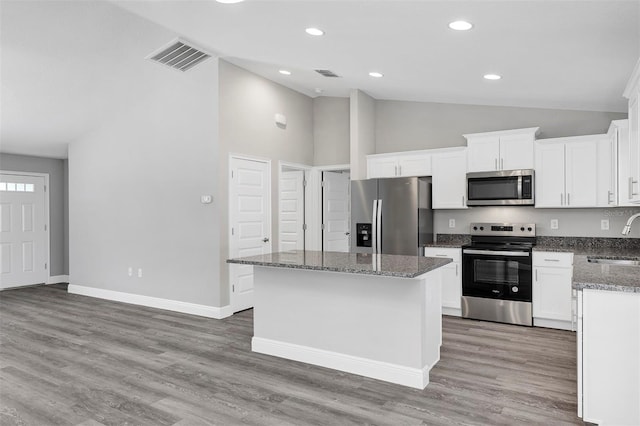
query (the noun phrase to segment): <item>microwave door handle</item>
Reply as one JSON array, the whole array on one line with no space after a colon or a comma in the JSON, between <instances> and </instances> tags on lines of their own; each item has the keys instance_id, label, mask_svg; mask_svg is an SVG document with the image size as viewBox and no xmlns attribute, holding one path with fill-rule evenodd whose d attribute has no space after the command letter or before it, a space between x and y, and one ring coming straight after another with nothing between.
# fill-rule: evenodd
<instances>
[{"instance_id":1,"label":"microwave door handle","mask_svg":"<svg viewBox=\"0 0 640 426\"><path fill-rule=\"evenodd\" d=\"M521 176L518 177L517 189L517 193L518 199L522 199L523 198L522 191L523 187L522 183L523 177Z\"/></svg>"}]
</instances>

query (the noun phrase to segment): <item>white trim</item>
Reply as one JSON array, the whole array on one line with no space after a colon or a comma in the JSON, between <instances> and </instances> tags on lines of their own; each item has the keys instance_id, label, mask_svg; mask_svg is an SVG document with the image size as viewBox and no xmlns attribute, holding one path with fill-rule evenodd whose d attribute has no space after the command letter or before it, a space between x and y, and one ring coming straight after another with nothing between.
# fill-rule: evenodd
<instances>
[{"instance_id":1,"label":"white trim","mask_svg":"<svg viewBox=\"0 0 640 426\"><path fill-rule=\"evenodd\" d=\"M572 321L557 320L551 319L537 318L533 318L533 325L537 327L542 327L549 328L566 330L571 331L576 331L573 325Z\"/></svg>"},{"instance_id":2,"label":"white trim","mask_svg":"<svg viewBox=\"0 0 640 426\"><path fill-rule=\"evenodd\" d=\"M337 164L339 165L334 165L318 166L314 167L314 169L322 171L350 171L352 165L348 164Z\"/></svg>"},{"instance_id":3,"label":"white trim","mask_svg":"<svg viewBox=\"0 0 640 426\"><path fill-rule=\"evenodd\" d=\"M487 136L502 136L513 135L530 134L534 137L539 134L539 127L533 127L531 128L513 129L497 131L468 134L461 135L467 139L476 137Z\"/></svg>"},{"instance_id":4,"label":"white trim","mask_svg":"<svg viewBox=\"0 0 640 426\"><path fill-rule=\"evenodd\" d=\"M13 171L4 170L0 169L0 174L6 174L22 176L39 177L43 177L45 182L44 184L46 189L45 194L44 217L46 229L45 234L45 248L44 246L46 263L46 275L49 275L51 269L50 248L51 243L50 240L50 194L51 190L50 185L50 174L48 173Z\"/></svg>"},{"instance_id":5,"label":"white trim","mask_svg":"<svg viewBox=\"0 0 640 426\"><path fill-rule=\"evenodd\" d=\"M229 153L227 165L228 178L227 191L227 212L228 258L235 258L234 252L236 249L231 230L235 219L232 215L232 196L236 195L233 185L231 164L234 159L266 163L268 167L267 186L268 193L266 211L268 214L269 237L270 247L269 251L273 251L273 235L272 222L273 218L272 211L272 168L272 160L268 158L234 153ZM232 287L231 272L229 264L225 263L227 270L227 274L228 280L227 284L229 295L229 305L232 315L234 304L234 293Z\"/></svg>"},{"instance_id":6,"label":"white trim","mask_svg":"<svg viewBox=\"0 0 640 426\"><path fill-rule=\"evenodd\" d=\"M68 293L92 297L137 305L195 315L209 318L220 319L225 318L232 315L231 305L216 307L154 297L127 293L90 287L75 285L71 283L68 287Z\"/></svg>"},{"instance_id":7,"label":"white trim","mask_svg":"<svg viewBox=\"0 0 640 426\"><path fill-rule=\"evenodd\" d=\"M260 353L321 366L397 384L423 390L429 382L429 375L430 365L420 369L343 354L274 340L257 337L252 337L252 351Z\"/></svg>"},{"instance_id":8,"label":"white trim","mask_svg":"<svg viewBox=\"0 0 640 426\"><path fill-rule=\"evenodd\" d=\"M442 306L442 314L445 315L452 316L461 317L461 308L456 308Z\"/></svg>"},{"instance_id":9,"label":"white trim","mask_svg":"<svg viewBox=\"0 0 640 426\"><path fill-rule=\"evenodd\" d=\"M58 275L56 276L49 276L47 283L48 284L67 283L69 282L69 275Z\"/></svg>"}]
</instances>

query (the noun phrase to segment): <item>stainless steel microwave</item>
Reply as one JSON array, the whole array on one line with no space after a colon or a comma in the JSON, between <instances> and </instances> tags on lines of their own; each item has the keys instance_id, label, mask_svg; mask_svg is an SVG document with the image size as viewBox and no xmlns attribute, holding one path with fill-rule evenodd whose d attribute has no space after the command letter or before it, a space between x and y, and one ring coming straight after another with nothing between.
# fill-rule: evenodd
<instances>
[{"instance_id":1,"label":"stainless steel microwave","mask_svg":"<svg viewBox=\"0 0 640 426\"><path fill-rule=\"evenodd\" d=\"M467 206L473 206L519 205L534 205L534 170L530 169L525 169L521 170L515 170L484 172L467 173Z\"/></svg>"}]
</instances>

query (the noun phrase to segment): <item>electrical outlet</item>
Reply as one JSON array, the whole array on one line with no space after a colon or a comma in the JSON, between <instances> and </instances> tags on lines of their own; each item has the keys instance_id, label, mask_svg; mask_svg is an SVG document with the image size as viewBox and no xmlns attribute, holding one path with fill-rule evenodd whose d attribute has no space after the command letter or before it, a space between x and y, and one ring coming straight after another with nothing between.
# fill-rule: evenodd
<instances>
[{"instance_id":1,"label":"electrical outlet","mask_svg":"<svg viewBox=\"0 0 640 426\"><path fill-rule=\"evenodd\" d=\"M133 276L133 269L132 267L128 267L128 276L131 277Z\"/></svg>"},{"instance_id":2,"label":"electrical outlet","mask_svg":"<svg viewBox=\"0 0 640 426\"><path fill-rule=\"evenodd\" d=\"M449 219L449 228L455 228L455 219Z\"/></svg>"},{"instance_id":3,"label":"electrical outlet","mask_svg":"<svg viewBox=\"0 0 640 426\"><path fill-rule=\"evenodd\" d=\"M143 274L142 272L142 268L138 268L138 278L142 278Z\"/></svg>"},{"instance_id":4,"label":"electrical outlet","mask_svg":"<svg viewBox=\"0 0 640 426\"><path fill-rule=\"evenodd\" d=\"M559 228L559 224L558 219L552 219L550 222L550 229L555 230Z\"/></svg>"},{"instance_id":5,"label":"electrical outlet","mask_svg":"<svg viewBox=\"0 0 640 426\"><path fill-rule=\"evenodd\" d=\"M609 221L608 219L605 219L601 220L601 230L609 230Z\"/></svg>"}]
</instances>

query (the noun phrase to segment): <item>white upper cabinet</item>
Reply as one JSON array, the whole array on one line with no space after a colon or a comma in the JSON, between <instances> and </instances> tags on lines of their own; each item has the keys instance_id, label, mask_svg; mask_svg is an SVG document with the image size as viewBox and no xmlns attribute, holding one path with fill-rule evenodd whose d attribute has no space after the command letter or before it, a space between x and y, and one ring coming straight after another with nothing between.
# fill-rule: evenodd
<instances>
[{"instance_id":1,"label":"white upper cabinet","mask_svg":"<svg viewBox=\"0 0 640 426\"><path fill-rule=\"evenodd\" d=\"M414 151L409 152L386 154L376 154L367 156L367 175L368 179L375 178L399 177L420 176L428 176L432 174L431 163L431 155L426 151Z\"/></svg>"},{"instance_id":2,"label":"white upper cabinet","mask_svg":"<svg viewBox=\"0 0 640 426\"><path fill-rule=\"evenodd\" d=\"M621 176L621 179L626 179L626 193L624 198L629 202L636 203L640 203L640 103L640 61L639 59L625 90L624 95L629 101L628 106L629 134L628 156L629 160L628 168L627 172L628 176ZM619 155L624 155L624 152Z\"/></svg>"},{"instance_id":3,"label":"white upper cabinet","mask_svg":"<svg viewBox=\"0 0 640 426\"><path fill-rule=\"evenodd\" d=\"M536 207L567 207L571 208L586 207L601 207L608 206L611 199L612 175L611 141L607 135L591 135L585 136L539 140L535 142L536 198Z\"/></svg>"},{"instance_id":4,"label":"white upper cabinet","mask_svg":"<svg viewBox=\"0 0 640 426\"><path fill-rule=\"evenodd\" d=\"M467 159L467 148L453 148L432 154L433 173L432 184L432 205L433 209L462 209L467 208L466 203L466 181Z\"/></svg>"},{"instance_id":5,"label":"white upper cabinet","mask_svg":"<svg viewBox=\"0 0 640 426\"><path fill-rule=\"evenodd\" d=\"M468 172L474 172L522 169L532 169L534 165L534 141L539 128L532 128L463 135L467 139L468 151Z\"/></svg>"}]
</instances>

